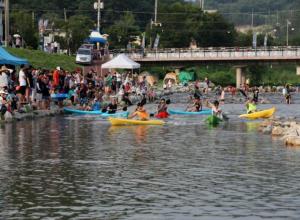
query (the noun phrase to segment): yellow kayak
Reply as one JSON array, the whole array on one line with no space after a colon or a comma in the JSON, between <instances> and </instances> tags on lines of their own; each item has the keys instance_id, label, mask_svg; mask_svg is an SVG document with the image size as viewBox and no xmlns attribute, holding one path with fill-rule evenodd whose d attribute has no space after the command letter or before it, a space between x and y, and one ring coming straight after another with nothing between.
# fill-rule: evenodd
<instances>
[{"instance_id":1,"label":"yellow kayak","mask_svg":"<svg viewBox=\"0 0 300 220\"><path fill-rule=\"evenodd\" d=\"M255 119L264 118L269 118L275 113L276 109L274 106L273 108L261 111L255 112L253 113L240 115L239 118Z\"/></svg>"},{"instance_id":2,"label":"yellow kayak","mask_svg":"<svg viewBox=\"0 0 300 220\"><path fill-rule=\"evenodd\" d=\"M108 119L112 125L164 125L165 123L164 121L160 120L149 120L145 121L129 119L115 118L110 118Z\"/></svg>"}]
</instances>

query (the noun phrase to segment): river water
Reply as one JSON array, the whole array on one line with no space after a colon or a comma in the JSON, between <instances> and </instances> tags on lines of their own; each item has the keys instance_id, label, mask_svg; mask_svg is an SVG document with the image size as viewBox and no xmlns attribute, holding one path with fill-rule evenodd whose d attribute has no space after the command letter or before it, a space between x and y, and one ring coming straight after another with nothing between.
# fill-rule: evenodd
<instances>
[{"instance_id":1,"label":"river water","mask_svg":"<svg viewBox=\"0 0 300 220\"><path fill-rule=\"evenodd\" d=\"M281 140L273 139L267 135L262 135L257 132L257 122L246 122L236 119L215 128L208 127L200 117L172 117L166 126L150 126L112 127L104 120L87 117L68 116L27 121L3 125L0 129L0 219L130 219L134 220L145 219L266 219L300 219L300 149L284 147ZM239 108L234 105L226 108L229 112ZM299 111L299 105L288 110ZM286 113L286 107L282 107L279 112Z\"/></svg>"}]
</instances>

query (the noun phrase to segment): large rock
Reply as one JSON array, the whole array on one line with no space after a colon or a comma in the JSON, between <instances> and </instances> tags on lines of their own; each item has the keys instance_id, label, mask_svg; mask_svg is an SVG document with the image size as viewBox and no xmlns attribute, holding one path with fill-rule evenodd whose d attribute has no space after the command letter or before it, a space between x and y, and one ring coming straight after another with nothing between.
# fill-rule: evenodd
<instances>
[{"instance_id":1,"label":"large rock","mask_svg":"<svg viewBox=\"0 0 300 220\"><path fill-rule=\"evenodd\" d=\"M11 113L7 111L6 112L4 115L4 121L7 122L12 122L13 121L13 117Z\"/></svg>"},{"instance_id":2,"label":"large rock","mask_svg":"<svg viewBox=\"0 0 300 220\"><path fill-rule=\"evenodd\" d=\"M284 135L285 130L283 128L279 127L274 127L272 130L272 136L280 136Z\"/></svg>"},{"instance_id":3,"label":"large rock","mask_svg":"<svg viewBox=\"0 0 300 220\"><path fill-rule=\"evenodd\" d=\"M285 139L285 144L289 146L300 146L300 136L291 136Z\"/></svg>"},{"instance_id":4,"label":"large rock","mask_svg":"<svg viewBox=\"0 0 300 220\"><path fill-rule=\"evenodd\" d=\"M271 121L267 120L263 121L260 125L260 127L264 128L265 127L272 126L273 124Z\"/></svg>"},{"instance_id":5,"label":"large rock","mask_svg":"<svg viewBox=\"0 0 300 220\"><path fill-rule=\"evenodd\" d=\"M265 127L261 130L263 134L271 134L272 132L272 126L271 125L267 125L269 126Z\"/></svg>"}]
</instances>

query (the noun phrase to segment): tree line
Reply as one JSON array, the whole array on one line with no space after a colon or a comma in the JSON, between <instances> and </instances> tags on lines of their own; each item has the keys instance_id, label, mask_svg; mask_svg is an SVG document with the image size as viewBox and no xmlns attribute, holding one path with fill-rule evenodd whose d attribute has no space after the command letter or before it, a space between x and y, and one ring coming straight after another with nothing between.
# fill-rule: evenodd
<instances>
[{"instance_id":1,"label":"tree line","mask_svg":"<svg viewBox=\"0 0 300 220\"><path fill-rule=\"evenodd\" d=\"M191 41L197 42L197 45L203 47L213 47L222 46L226 47L237 46L252 46L252 32L242 33L236 31L233 23L228 22L221 13L208 13L204 12L195 4L188 3L182 0L159 0L158 15L158 24L150 24L154 17L154 0L130 0L124 1L114 0L104 1L105 8L101 13L101 32L109 34L110 47L115 49L126 48L129 42L136 42L138 37L141 44L142 35L146 38L145 46L153 47L153 43L156 37L160 35L160 42L159 47L189 47ZM74 53L88 35L91 30L96 28L96 22L97 14L93 7L94 0L54 0L50 1L44 0L16 0L12 2L11 15L11 33L18 33L23 37L28 47L36 49L39 44L38 19L49 19L50 32L55 30L64 33L66 37L57 37L56 40L59 41L63 48L69 50ZM271 34L269 37L269 45L277 43L280 44ZM264 33L258 36L258 45L263 46ZM137 43L130 46L137 47L142 46Z\"/></svg>"}]
</instances>

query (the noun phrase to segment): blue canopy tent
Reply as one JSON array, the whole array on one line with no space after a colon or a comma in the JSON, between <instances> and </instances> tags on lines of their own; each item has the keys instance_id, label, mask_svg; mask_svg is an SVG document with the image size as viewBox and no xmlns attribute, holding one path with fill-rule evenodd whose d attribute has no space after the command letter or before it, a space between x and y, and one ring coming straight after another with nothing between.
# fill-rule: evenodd
<instances>
[{"instance_id":1,"label":"blue canopy tent","mask_svg":"<svg viewBox=\"0 0 300 220\"><path fill-rule=\"evenodd\" d=\"M26 59L22 59L14 56L12 55L8 52L2 47L0 47L0 65L11 65L18 66L23 64L24 65L29 64L29 63Z\"/></svg>"},{"instance_id":2,"label":"blue canopy tent","mask_svg":"<svg viewBox=\"0 0 300 220\"><path fill-rule=\"evenodd\" d=\"M105 44L107 41L107 39L101 35L98 31L92 31L89 37L89 38L86 39L85 42L94 44L96 43L100 43Z\"/></svg>"}]
</instances>

